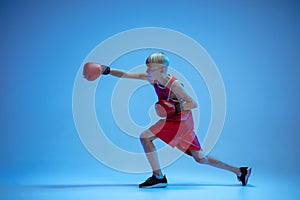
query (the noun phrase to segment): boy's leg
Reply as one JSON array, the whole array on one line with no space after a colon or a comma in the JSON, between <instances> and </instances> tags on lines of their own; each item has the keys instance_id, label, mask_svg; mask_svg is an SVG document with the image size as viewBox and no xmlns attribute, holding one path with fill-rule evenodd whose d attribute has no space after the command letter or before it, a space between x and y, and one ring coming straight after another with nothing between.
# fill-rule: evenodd
<instances>
[{"instance_id":1,"label":"boy's leg","mask_svg":"<svg viewBox=\"0 0 300 200\"><path fill-rule=\"evenodd\" d=\"M204 153L201 151L190 150L191 153L193 158L195 159L195 161L201 164L204 164L212 166L223 169L230 171L234 173L238 176L242 173L241 172L239 168L229 165L221 161L209 156L204 156Z\"/></svg>"},{"instance_id":2,"label":"boy's leg","mask_svg":"<svg viewBox=\"0 0 300 200\"><path fill-rule=\"evenodd\" d=\"M157 138L150 130L146 130L141 134L140 139L145 152L148 160L150 164L153 171L153 175L144 182L140 184L139 185L140 188L157 188L166 187L167 185L167 181L166 176L163 176L163 175L160 168L158 159L156 149L153 143L153 141Z\"/></svg>"},{"instance_id":3,"label":"boy's leg","mask_svg":"<svg viewBox=\"0 0 300 200\"><path fill-rule=\"evenodd\" d=\"M190 150L192 156L196 161L197 162L201 164L206 164L212 166L230 171L236 174L239 181L241 181L243 186L244 186L247 184L249 176L250 176L251 172L252 169L248 167L242 167L238 168L227 164L212 157L208 156L204 156L204 153L201 151Z\"/></svg>"},{"instance_id":4,"label":"boy's leg","mask_svg":"<svg viewBox=\"0 0 300 200\"><path fill-rule=\"evenodd\" d=\"M155 140L157 138L150 130L146 130L140 135L140 139L148 160L150 164L153 171L153 175L158 176L162 176L162 174L159 163L155 146L154 147L153 140Z\"/></svg>"}]
</instances>

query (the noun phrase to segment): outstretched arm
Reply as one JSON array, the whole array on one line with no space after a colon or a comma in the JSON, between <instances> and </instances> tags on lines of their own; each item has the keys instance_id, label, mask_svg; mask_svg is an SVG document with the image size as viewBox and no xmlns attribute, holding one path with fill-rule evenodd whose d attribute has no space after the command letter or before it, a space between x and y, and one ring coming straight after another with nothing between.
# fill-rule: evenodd
<instances>
[{"instance_id":1,"label":"outstretched arm","mask_svg":"<svg viewBox=\"0 0 300 200\"><path fill-rule=\"evenodd\" d=\"M92 81L96 80L100 75L110 75L121 78L128 78L144 80L150 81L146 72L134 73L136 72L125 72L118 69L112 68L109 66L108 66L93 62L87 62L84 66L83 71L83 75L87 80Z\"/></svg>"},{"instance_id":2,"label":"outstretched arm","mask_svg":"<svg viewBox=\"0 0 300 200\"><path fill-rule=\"evenodd\" d=\"M112 68L110 70L110 74L116 77L123 78L129 78L133 79L148 80L149 82L148 74L145 72L138 73L132 72L125 72L118 69Z\"/></svg>"}]
</instances>

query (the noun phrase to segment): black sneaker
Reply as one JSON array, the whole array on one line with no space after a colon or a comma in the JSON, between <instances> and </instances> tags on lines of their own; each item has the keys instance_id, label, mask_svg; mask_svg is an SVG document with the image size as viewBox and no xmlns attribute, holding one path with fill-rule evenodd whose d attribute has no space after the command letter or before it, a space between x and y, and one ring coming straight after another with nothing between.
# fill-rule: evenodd
<instances>
[{"instance_id":1,"label":"black sneaker","mask_svg":"<svg viewBox=\"0 0 300 200\"><path fill-rule=\"evenodd\" d=\"M237 177L240 182L242 182L243 187L244 186L247 185L248 179L251 173L252 168L244 167L240 167L241 174L242 175L238 176Z\"/></svg>"},{"instance_id":2,"label":"black sneaker","mask_svg":"<svg viewBox=\"0 0 300 200\"><path fill-rule=\"evenodd\" d=\"M156 175L153 175L144 182L139 185L139 188L162 188L167 187L167 180L165 174L164 177L161 179L159 179L154 176Z\"/></svg>"}]
</instances>

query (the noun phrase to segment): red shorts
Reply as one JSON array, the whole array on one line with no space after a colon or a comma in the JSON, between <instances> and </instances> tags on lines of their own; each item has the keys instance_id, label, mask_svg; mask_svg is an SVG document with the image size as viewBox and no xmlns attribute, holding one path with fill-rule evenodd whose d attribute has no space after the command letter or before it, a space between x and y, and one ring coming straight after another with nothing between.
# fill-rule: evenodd
<instances>
[{"instance_id":1,"label":"red shorts","mask_svg":"<svg viewBox=\"0 0 300 200\"><path fill-rule=\"evenodd\" d=\"M201 147L196 135L194 131L194 124L192 114L190 111L186 113L185 114L184 120L173 120L172 118L164 119L159 120L158 122L149 128L150 131L166 143L173 147L175 147L189 155L191 155L191 154L189 150L201 150Z\"/></svg>"}]
</instances>

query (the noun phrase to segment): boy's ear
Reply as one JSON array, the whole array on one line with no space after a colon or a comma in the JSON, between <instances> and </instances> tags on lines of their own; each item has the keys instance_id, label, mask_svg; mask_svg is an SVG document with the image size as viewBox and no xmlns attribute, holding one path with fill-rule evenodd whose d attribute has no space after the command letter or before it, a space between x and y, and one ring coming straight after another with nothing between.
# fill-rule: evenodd
<instances>
[{"instance_id":1,"label":"boy's ear","mask_svg":"<svg viewBox=\"0 0 300 200\"><path fill-rule=\"evenodd\" d=\"M160 70L161 73L165 73L166 72L166 68L167 67L163 66L162 67Z\"/></svg>"}]
</instances>

